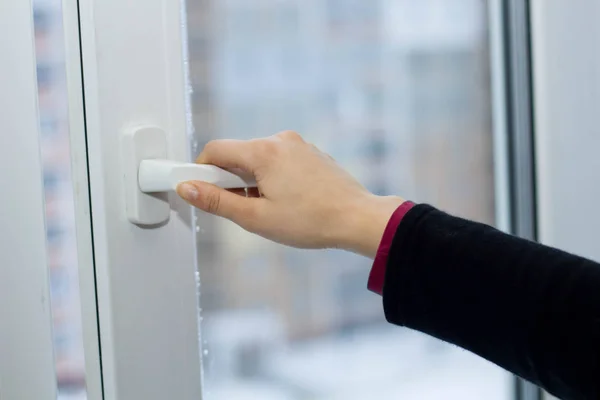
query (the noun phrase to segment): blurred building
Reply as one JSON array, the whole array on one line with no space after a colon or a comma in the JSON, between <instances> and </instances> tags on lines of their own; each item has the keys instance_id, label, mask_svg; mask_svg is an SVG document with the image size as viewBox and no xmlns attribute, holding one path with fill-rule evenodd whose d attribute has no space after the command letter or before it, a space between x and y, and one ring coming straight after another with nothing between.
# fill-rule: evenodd
<instances>
[{"instance_id":1,"label":"blurred building","mask_svg":"<svg viewBox=\"0 0 600 400\"><path fill-rule=\"evenodd\" d=\"M413 200L430 202L463 216L493 223L494 209L492 143L485 3L477 0L446 1L372 0L191 0L187 3L194 126L198 152L206 141L216 138L248 138L269 135L284 129L294 129L331 154L370 189L379 194L399 193ZM288 340L336 333L382 320L381 300L365 291L369 262L340 252L300 252L272 244L243 232L234 225L200 215L198 241L202 304L205 324L210 331L211 317L245 309L251 315L269 315L281 324Z\"/></svg>"},{"instance_id":2,"label":"blurred building","mask_svg":"<svg viewBox=\"0 0 600 400\"><path fill-rule=\"evenodd\" d=\"M70 171L69 139L63 40L60 1L52 0L34 0L34 18L40 130L46 210L47 248L48 253L55 359L59 390L85 387L85 378L77 266L73 195Z\"/></svg>"}]
</instances>

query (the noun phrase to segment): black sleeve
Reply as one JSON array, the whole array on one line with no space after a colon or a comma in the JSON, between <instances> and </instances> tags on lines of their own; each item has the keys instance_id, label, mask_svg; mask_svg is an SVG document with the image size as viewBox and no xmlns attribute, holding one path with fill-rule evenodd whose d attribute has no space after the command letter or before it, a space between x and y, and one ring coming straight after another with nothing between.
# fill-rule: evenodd
<instances>
[{"instance_id":1,"label":"black sleeve","mask_svg":"<svg viewBox=\"0 0 600 400\"><path fill-rule=\"evenodd\" d=\"M386 318L389 322L418 330L469 350L526 379L539 385L562 399L600 399L600 264L551 248L503 233L491 227L448 215L427 205L416 205L405 215L396 232L389 255L383 292L383 301Z\"/></svg>"}]
</instances>

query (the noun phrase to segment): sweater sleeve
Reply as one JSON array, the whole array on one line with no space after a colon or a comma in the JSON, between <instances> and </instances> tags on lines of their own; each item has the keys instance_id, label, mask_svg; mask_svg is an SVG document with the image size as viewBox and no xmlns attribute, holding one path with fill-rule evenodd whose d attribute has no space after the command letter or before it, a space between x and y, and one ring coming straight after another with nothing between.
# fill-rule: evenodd
<instances>
[{"instance_id":1,"label":"sweater sleeve","mask_svg":"<svg viewBox=\"0 0 600 400\"><path fill-rule=\"evenodd\" d=\"M600 399L600 265L589 260L503 233L491 227L448 215L423 203L409 210L399 225L390 248L383 291L384 312L389 322L421 331L471 351L522 377L535 383L562 399Z\"/></svg>"},{"instance_id":2,"label":"sweater sleeve","mask_svg":"<svg viewBox=\"0 0 600 400\"><path fill-rule=\"evenodd\" d=\"M401 222L404 216L415 204L409 201L405 201L395 210L388 223L385 229L376 254L371 270L367 284L368 289L380 295L382 295L389 250L391 247L394 236L398 226Z\"/></svg>"}]
</instances>

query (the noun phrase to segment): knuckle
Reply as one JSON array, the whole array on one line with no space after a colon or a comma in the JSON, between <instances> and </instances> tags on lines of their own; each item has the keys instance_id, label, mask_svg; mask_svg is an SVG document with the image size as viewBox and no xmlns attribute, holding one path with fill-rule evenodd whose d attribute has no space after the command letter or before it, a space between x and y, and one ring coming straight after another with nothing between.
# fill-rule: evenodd
<instances>
[{"instance_id":1,"label":"knuckle","mask_svg":"<svg viewBox=\"0 0 600 400\"><path fill-rule=\"evenodd\" d=\"M218 146L218 141L214 140L212 140L207 142L204 146L202 151L198 156L196 160L196 162L201 163L210 163L210 161L212 157L215 153Z\"/></svg>"},{"instance_id":2,"label":"knuckle","mask_svg":"<svg viewBox=\"0 0 600 400\"><path fill-rule=\"evenodd\" d=\"M297 142L303 141L303 139L301 135L295 131L291 130L286 130L279 133L278 136L283 139L294 141L299 141Z\"/></svg>"},{"instance_id":3,"label":"knuckle","mask_svg":"<svg viewBox=\"0 0 600 400\"><path fill-rule=\"evenodd\" d=\"M207 142L204 147L204 152L209 153L213 152L219 144L218 142L220 142L217 140L211 140Z\"/></svg>"}]
</instances>

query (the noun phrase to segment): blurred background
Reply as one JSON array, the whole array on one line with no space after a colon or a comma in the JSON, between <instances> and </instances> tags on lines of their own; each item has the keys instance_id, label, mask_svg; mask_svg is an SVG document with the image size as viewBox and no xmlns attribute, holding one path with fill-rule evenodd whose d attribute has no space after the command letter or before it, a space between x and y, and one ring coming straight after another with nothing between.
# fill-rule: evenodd
<instances>
[{"instance_id":1,"label":"blurred background","mask_svg":"<svg viewBox=\"0 0 600 400\"><path fill-rule=\"evenodd\" d=\"M262 137L286 129L296 130L332 156L377 194L397 194L421 202L429 202L458 215L495 224L494 160L487 8L482 0L190 0L186 1L191 111L194 133L190 140L193 157L209 139ZM199 264L201 319L205 393L207 400L265 399L286 400L357 399L373 398L414 399L508 400L512 397L511 376L480 358L416 332L388 325L384 319L380 297L365 290L371 261L338 251L297 251L267 242L226 222L198 214L196 234ZM57 371L61 398L86 398L69 158L64 57L60 0L35 0L35 25L46 200L47 229Z\"/></svg>"},{"instance_id":2,"label":"blurred background","mask_svg":"<svg viewBox=\"0 0 600 400\"><path fill-rule=\"evenodd\" d=\"M377 194L398 194L417 201L429 202L457 214L491 224L495 222L494 168L487 10L483 0L253 0L187 0L187 20L191 105L194 130L191 147L195 156L209 139L262 137L286 129L296 130L332 156ZM198 214L197 231L206 399L436 399L509 399L512 395L509 376L482 359L413 331L387 325L382 313L381 298L365 290L371 261L338 251L299 251L273 244L247 233L230 223Z\"/></svg>"}]
</instances>

